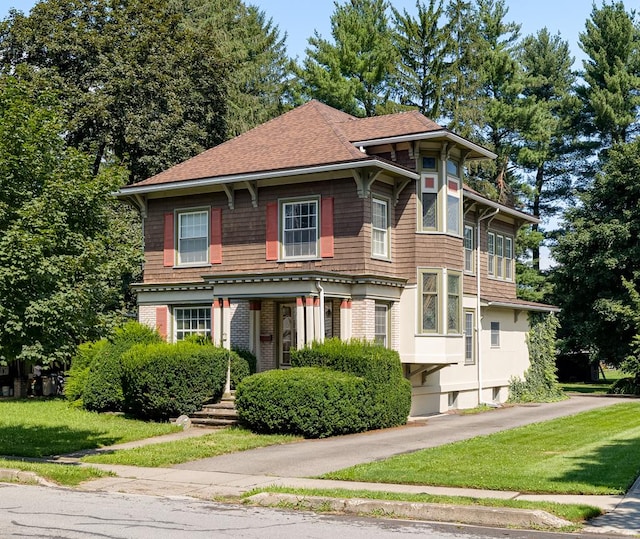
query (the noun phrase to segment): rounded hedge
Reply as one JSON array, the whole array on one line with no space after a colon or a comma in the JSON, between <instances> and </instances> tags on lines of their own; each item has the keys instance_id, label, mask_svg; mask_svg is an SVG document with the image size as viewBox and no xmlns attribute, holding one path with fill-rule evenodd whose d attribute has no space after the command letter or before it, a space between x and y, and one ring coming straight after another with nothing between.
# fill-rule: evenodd
<instances>
[{"instance_id":1,"label":"rounded hedge","mask_svg":"<svg viewBox=\"0 0 640 539\"><path fill-rule=\"evenodd\" d=\"M323 367L351 374L363 378L367 388L362 406L367 419L367 429L385 428L405 424L410 411L411 401L411 384L403 377L399 353L369 341L353 340L346 342L336 339L329 339L321 343L317 342L308 347L292 351L291 362L294 367L314 366Z\"/></svg>"},{"instance_id":2,"label":"rounded hedge","mask_svg":"<svg viewBox=\"0 0 640 539\"><path fill-rule=\"evenodd\" d=\"M122 356L122 386L126 411L142 419L164 420L184 414L190 414L200 409L204 403L219 399L222 394L225 384L229 354L232 361L232 373L241 376L249 370L247 364L233 352L210 345L202 345L192 342L182 341L175 344L162 343L136 346Z\"/></svg>"},{"instance_id":3,"label":"rounded hedge","mask_svg":"<svg viewBox=\"0 0 640 539\"><path fill-rule=\"evenodd\" d=\"M237 388L235 403L240 419L256 432L267 433L286 433L302 435L308 438L319 438L362 431L366 430L367 424L362 408L362 403L365 397L366 385L363 379L349 374L316 367L305 367L286 370L273 370L247 377Z\"/></svg>"},{"instance_id":4,"label":"rounded hedge","mask_svg":"<svg viewBox=\"0 0 640 539\"><path fill-rule=\"evenodd\" d=\"M66 399L74 406L80 407L83 406L83 397L90 370L90 366L100 352L109 342L105 339L99 340L101 341L84 343L79 345L71 363L71 367L66 378L64 392Z\"/></svg>"}]
</instances>

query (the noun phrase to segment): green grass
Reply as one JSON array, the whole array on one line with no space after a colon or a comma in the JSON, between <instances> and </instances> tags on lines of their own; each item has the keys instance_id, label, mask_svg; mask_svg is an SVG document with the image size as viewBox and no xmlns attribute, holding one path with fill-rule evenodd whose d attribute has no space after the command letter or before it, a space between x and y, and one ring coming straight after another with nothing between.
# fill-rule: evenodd
<instances>
[{"instance_id":1,"label":"green grass","mask_svg":"<svg viewBox=\"0 0 640 539\"><path fill-rule=\"evenodd\" d=\"M0 455L38 458L107 446L174 432L180 429L167 423L155 423L132 420L115 415L93 413L70 407L65 400L21 400L0 402Z\"/></svg>"},{"instance_id":2,"label":"green grass","mask_svg":"<svg viewBox=\"0 0 640 539\"><path fill-rule=\"evenodd\" d=\"M629 488L640 472L640 402L634 401L562 418L394 457L381 461L356 466L328 474L324 478L356 481L435 485L539 493L580 494L622 494Z\"/></svg>"},{"instance_id":3,"label":"green grass","mask_svg":"<svg viewBox=\"0 0 640 539\"><path fill-rule=\"evenodd\" d=\"M318 496L334 498L358 498L380 500L403 501L414 503L435 503L459 505L476 505L488 507L502 507L537 510L542 510L571 522L580 523L584 521L601 515L602 511L598 508L582 504L562 504L550 502L538 502L519 500L512 500L489 498L480 498L456 496L383 492L363 490L335 489L304 489L273 486L269 487L256 489L243 495L243 499L261 492L287 493L302 496Z\"/></svg>"},{"instance_id":4,"label":"green grass","mask_svg":"<svg viewBox=\"0 0 640 539\"><path fill-rule=\"evenodd\" d=\"M102 471L91 467L74 465L47 463L29 462L7 459L0 459L0 469L3 468L33 472L39 476L49 481L68 486L76 486L82 482L102 477L113 475L108 472Z\"/></svg>"},{"instance_id":5,"label":"green grass","mask_svg":"<svg viewBox=\"0 0 640 539\"><path fill-rule=\"evenodd\" d=\"M624 377L626 375L619 370L611 369L605 369L604 373L607 379L601 379L597 382L583 383L585 382L566 383L562 383L561 386L565 392L573 392L593 394L606 394L614 382Z\"/></svg>"},{"instance_id":6,"label":"green grass","mask_svg":"<svg viewBox=\"0 0 640 539\"><path fill-rule=\"evenodd\" d=\"M226 428L201 437L190 438L146 446L133 449L119 450L92 455L83 458L83 462L128 465L147 467L163 467L194 460L266 446L293 442L302 439L293 436L285 435L259 435L243 428Z\"/></svg>"}]
</instances>

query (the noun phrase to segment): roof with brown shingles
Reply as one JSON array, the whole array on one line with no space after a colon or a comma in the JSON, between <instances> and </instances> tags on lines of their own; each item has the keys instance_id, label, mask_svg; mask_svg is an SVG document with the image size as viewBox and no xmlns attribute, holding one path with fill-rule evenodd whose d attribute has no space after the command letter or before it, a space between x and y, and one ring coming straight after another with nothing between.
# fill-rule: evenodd
<instances>
[{"instance_id":1,"label":"roof with brown shingles","mask_svg":"<svg viewBox=\"0 0 640 539\"><path fill-rule=\"evenodd\" d=\"M416 111L406 112L370 118L357 118L316 101L312 100L241 135L203 152L156 175L135 184L134 187L198 179L322 165L367 160L372 158L359 151L354 142L444 129Z\"/></svg>"}]
</instances>

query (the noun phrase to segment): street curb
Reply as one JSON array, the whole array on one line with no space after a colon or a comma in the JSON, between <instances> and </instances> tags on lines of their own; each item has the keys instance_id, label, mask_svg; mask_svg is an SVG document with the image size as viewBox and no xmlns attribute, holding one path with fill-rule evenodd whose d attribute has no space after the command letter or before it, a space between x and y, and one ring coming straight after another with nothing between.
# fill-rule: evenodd
<instances>
[{"instance_id":1,"label":"street curb","mask_svg":"<svg viewBox=\"0 0 640 539\"><path fill-rule=\"evenodd\" d=\"M400 517L421 520L467 524L482 526L528 528L550 528L557 529L575 525L574 523L561 519L542 510L531 510L511 508L422 503L365 499L357 498L345 499L316 496L303 496L291 494L269 493L264 492L245 498L248 502L265 507L293 507L297 509L332 511L353 514L374 514L379 516Z\"/></svg>"},{"instance_id":2,"label":"street curb","mask_svg":"<svg viewBox=\"0 0 640 539\"><path fill-rule=\"evenodd\" d=\"M11 482L27 484L36 484L51 487L58 487L59 485L48 481L33 472L10 469L0 469L0 482Z\"/></svg>"}]
</instances>

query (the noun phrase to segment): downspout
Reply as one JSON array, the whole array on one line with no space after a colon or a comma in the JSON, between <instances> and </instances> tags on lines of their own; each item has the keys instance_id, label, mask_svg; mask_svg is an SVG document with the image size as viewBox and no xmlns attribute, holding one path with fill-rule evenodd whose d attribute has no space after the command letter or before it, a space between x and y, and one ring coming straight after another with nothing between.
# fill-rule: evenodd
<instances>
[{"instance_id":1,"label":"downspout","mask_svg":"<svg viewBox=\"0 0 640 539\"><path fill-rule=\"evenodd\" d=\"M479 215L477 219L476 232L476 276L477 294L476 317L476 345L477 365L478 387L478 405L482 404L482 398L483 384L482 375L481 320L481 283L480 260L481 230L481 222L497 215L501 211L497 208L492 212L481 216Z\"/></svg>"},{"instance_id":2,"label":"downspout","mask_svg":"<svg viewBox=\"0 0 640 539\"><path fill-rule=\"evenodd\" d=\"M325 292L323 287L321 286L320 281L316 281L316 287L319 293L320 309L320 321L319 319L320 334L318 339L319 343L324 341L325 331L325 315L324 317L325 309Z\"/></svg>"}]
</instances>

